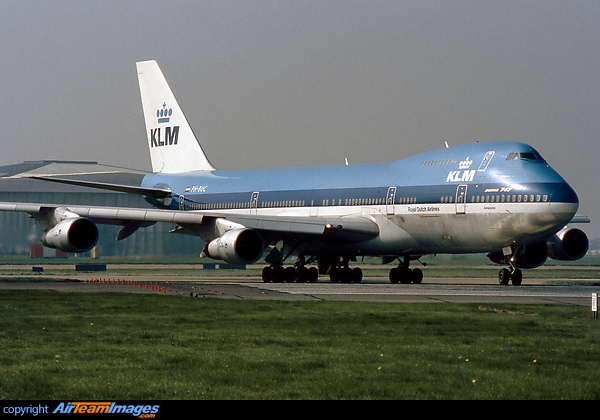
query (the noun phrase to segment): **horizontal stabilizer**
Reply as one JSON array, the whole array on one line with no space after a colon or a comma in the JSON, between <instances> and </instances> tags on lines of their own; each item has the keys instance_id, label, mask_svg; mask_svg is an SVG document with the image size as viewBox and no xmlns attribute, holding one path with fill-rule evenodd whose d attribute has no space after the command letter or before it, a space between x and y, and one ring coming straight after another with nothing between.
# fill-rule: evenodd
<instances>
[{"instance_id":1,"label":"horizontal stabilizer","mask_svg":"<svg viewBox=\"0 0 600 420\"><path fill-rule=\"evenodd\" d=\"M590 223L590 220L588 216L582 215L575 215L571 220L569 223Z\"/></svg>"},{"instance_id":2,"label":"horizontal stabilizer","mask_svg":"<svg viewBox=\"0 0 600 420\"><path fill-rule=\"evenodd\" d=\"M148 196L158 198L166 198L173 192L169 189L150 188L117 184L88 181L76 180L60 178L40 176L30 176L29 178L66 184L87 187L107 190Z\"/></svg>"}]
</instances>

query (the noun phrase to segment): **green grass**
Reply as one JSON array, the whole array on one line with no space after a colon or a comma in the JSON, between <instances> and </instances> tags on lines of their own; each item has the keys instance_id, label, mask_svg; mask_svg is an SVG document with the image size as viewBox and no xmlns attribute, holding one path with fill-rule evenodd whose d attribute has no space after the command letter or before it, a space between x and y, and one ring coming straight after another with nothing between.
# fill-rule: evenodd
<instances>
[{"instance_id":1,"label":"green grass","mask_svg":"<svg viewBox=\"0 0 600 420\"><path fill-rule=\"evenodd\" d=\"M0 290L0 399L308 399L596 399L600 398L599 367L600 322L592 320L589 308L562 306L493 306L434 304L396 304L353 302L282 302L184 298L162 295L70 293Z\"/></svg>"}]
</instances>

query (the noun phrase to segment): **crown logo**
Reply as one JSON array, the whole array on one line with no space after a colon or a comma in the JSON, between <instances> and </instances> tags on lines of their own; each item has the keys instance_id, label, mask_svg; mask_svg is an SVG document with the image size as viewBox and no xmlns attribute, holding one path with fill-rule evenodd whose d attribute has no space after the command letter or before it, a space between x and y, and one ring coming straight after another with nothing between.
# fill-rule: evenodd
<instances>
[{"instance_id":1,"label":"crown logo","mask_svg":"<svg viewBox=\"0 0 600 420\"><path fill-rule=\"evenodd\" d=\"M162 109L157 110L157 113L158 123L165 123L170 121L170 117L172 114L172 108L167 108L166 103L163 103Z\"/></svg>"},{"instance_id":2,"label":"crown logo","mask_svg":"<svg viewBox=\"0 0 600 420\"><path fill-rule=\"evenodd\" d=\"M464 160L459 162L459 169L467 169L473 164L473 160L472 160L468 157Z\"/></svg>"}]
</instances>

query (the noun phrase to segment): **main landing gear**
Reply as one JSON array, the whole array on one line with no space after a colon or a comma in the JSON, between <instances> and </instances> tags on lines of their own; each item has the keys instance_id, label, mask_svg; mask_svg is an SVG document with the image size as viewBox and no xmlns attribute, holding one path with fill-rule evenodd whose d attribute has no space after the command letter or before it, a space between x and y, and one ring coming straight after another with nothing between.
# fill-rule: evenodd
<instances>
[{"instance_id":1,"label":"main landing gear","mask_svg":"<svg viewBox=\"0 0 600 420\"><path fill-rule=\"evenodd\" d=\"M262 280L267 283L313 283L317 282L319 274L316 267L312 267L308 268L303 266L299 267L295 266L284 267L281 265L263 267L262 276ZM331 283L360 283L362 280L362 270L357 267L353 268L347 267L337 267L331 269L330 276Z\"/></svg>"},{"instance_id":2,"label":"main landing gear","mask_svg":"<svg viewBox=\"0 0 600 420\"><path fill-rule=\"evenodd\" d=\"M264 267L262 273L262 281L268 283L284 283L282 282L291 283L295 282L302 283L315 283L318 278L318 272L316 267L312 267L308 268L303 266L298 267L294 266L284 267L280 264L276 264L276 265Z\"/></svg>"},{"instance_id":3,"label":"main landing gear","mask_svg":"<svg viewBox=\"0 0 600 420\"><path fill-rule=\"evenodd\" d=\"M361 283L363 275L362 270L358 267L350 268L348 263L348 259L342 259L339 263L335 265L330 268L330 281L333 283Z\"/></svg>"},{"instance_id":4,"label":"main landing gear","mask_svg":"<svg viewBox=\"0 0 600 420\"><path fill-rule=\"evenodd\" d=\"M264 267L262 273L262 280L267 283L316 283L320 274L329 274L330 281L333 283L362 283L363 275L362 269L358 267L350 268L349 263L350 258L343 257L339 258L318 258L312 257L307 259L303 256L299 257L297 262L292 266L284 267L283 264L286 258L279 253L273 253L273 258L267 258L268 262L272 262L271 266ZM411 260L411 256L405 256L402 260L398 257L400 262L397 267L391 269L389 273L389 279L392 284L418 284L422 283L423 277L423 272L420 268L410 269L409 266ZM305 267L313 262L318 261L318 269L315 267ZM387 260L390 262L397 258Z\"/></svg>"},{"instance_id":5,"label":"main landing gear","mask_svg":"<svg viewBox=\"0 0 600 420\"><path fill-rule=\"evenodd\" d=\"M389 275L390 282L394 284L400 283L403 284L418 284L422 283L423 278L423 274L422 270L418 268L412 269L409 268L410 260L410 256L405 256L403 261L400 261L400 264L396 267L391 269Z\"/></svg>"},{"instance_id":6,"label":"main landing gear","mask_svg":"<svg viewBox=\"0 0 600 420\"><path fill-rule=\"evenodd\" d=\"M316 267L307 268L306 265L313 260L306 261L302 255L293 266L283 267L284 258L281 257L274 260L271 266L264 267L262 273L262 278L265 283L284 283L282 282L291 283L295 282L302 283L315 283L318 279L319 274Z\"/></svg>"},{"instance_id":7,"label":"main landing gear","mask_svg":"<svg viewBox=\"0 0 600 420\"><path fill-rule=\"evenodd\" d=\"M319 274L328 274L332 283L361 283L363 275L361 268L350 268L348 264L349 260L345 258L329 260L319 260L319 270L315 267L306 267L306 265L315 262L316 258L305 259L302 255L293 266L283 267L284 258L279 258L273 261L271 266L264 267L262 273L262 280L267 283L273 282L274 283L295 283L315 283L318 279Z\"/></svg>"}]
</instances>

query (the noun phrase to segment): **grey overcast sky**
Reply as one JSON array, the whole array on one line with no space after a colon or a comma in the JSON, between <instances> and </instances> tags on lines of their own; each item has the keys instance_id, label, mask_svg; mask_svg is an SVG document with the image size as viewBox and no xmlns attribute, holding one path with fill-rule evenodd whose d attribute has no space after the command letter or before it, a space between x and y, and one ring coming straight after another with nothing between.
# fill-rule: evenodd
<instances>
[{"instance_id":1,"label":"grey overcast sky","mask_svg":"<svg viewBox=\"0 0 600 420\"><path fill-rule=\"evenodd\" d=\"M530 143L574 186L581 199L581 211L594 220L584 228L592 238L600 237L599 173L600 135L600 2L596 0L319 0L168 0L0 0L2 16L0 58L0 120L3 136L0 165L40 159L89 160L130 168L151 170L134 62L156 58L214 166L221 169L297 166L342 163L346 157L351 163L395 160L441 147L479 141L512 140Z\"/></svg>"}]
</instances>

